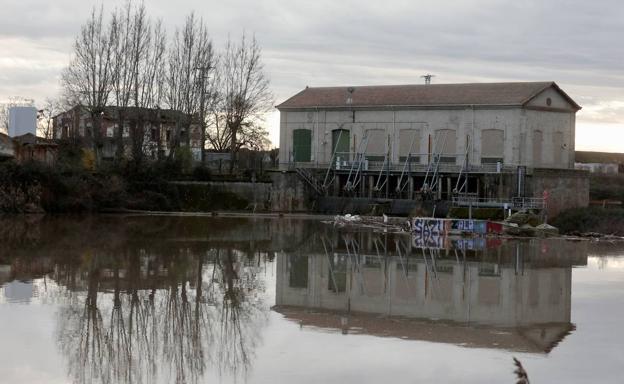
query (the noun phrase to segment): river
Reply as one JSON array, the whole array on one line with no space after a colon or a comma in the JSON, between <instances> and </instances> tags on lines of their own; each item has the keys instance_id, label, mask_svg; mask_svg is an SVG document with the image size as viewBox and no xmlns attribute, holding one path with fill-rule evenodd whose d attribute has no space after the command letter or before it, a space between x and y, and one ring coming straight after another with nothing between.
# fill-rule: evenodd
<instances>
[{"instance_id":1,"label":"river","mask_svg":"<svg viewBox=\"0 0 624 384\"><path fill-rule=\"evenodd\" d=\"M0 217L0 383L195 383L204 382L245 383L356 383L402 382L514 383L513 356L522 362L532 383L621 383L624 363L624 244L558 240L446 239L423 241L409 235L336 228L312 218L247 218L105 215L80 217L28 216Z\"/></svg>"}]
</instances>

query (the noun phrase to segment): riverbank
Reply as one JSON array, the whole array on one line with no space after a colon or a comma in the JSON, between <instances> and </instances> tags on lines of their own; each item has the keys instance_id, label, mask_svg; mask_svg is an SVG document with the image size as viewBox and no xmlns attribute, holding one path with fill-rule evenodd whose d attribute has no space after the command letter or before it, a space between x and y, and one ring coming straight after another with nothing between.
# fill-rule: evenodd
<instances>
[{"instance_id":1,"label":"riverbank","mask_svg":"<svg viewBox=\"0 0 624 384\"><path fill-rule=\"evenodd\" d=\"M272 172L256 175L242 173L238 175L212 175L206 167L195 167L176 160L168 160L146 163L141 166L132 163L118 164L105 164L95 169L81 158L79 152L72 148L63 148L60 153L58 162L53 166L34 162L19 164L11 162L0 163L0 213L130 213L154 215L195 215L218 216L253 214L259 217L280 217L287 212L295 212L296 217L316 217L322 219L332 216L333 212L325 212L316 204L295 175ZM567 210L548 221L564 234L600 233L607 235L624 236L624 209L617 207L602 208L591 207ZM609 186L610 194L605 194L605 186L600 190L598 179L592 181L592 198L619 197L621 179L617 178ZM322 212L330 215L319 215L315 212Z\"/></svg>"},{"instance_id":2,"label":"riverbank","mask_svg":"<svg viewBox=\"0 0 624 384\"><path fill-rule=\"evenodd\" d=\"M96 168L84 159L77 148L67 147L60 150L58 161L53 165L36 162L19 163L8 161L0 163L0 213L90 213L129 209L153 211L191 211L209 212L217 210L242 211L268 211L267 200L270 194L269 187L273 181L267 173L257 174L248 172L232 175L212 175L208 168L185 163L174 159L168 159L140 164L127 163L105 163Z\"/></svg>"},{"instance_id":3,"label":"riverbank","mask_svg":"<svg viewBox=\"0 0 624 384\"><path fill-rule=\"evenodd\" d=\"M597 233L601 234L619 236L624 236L624 209L617 208L587 207L585 208L578 208L565 211L552 220L551 224L557 227L563 234Z\"/></svg>"}]
</instances>

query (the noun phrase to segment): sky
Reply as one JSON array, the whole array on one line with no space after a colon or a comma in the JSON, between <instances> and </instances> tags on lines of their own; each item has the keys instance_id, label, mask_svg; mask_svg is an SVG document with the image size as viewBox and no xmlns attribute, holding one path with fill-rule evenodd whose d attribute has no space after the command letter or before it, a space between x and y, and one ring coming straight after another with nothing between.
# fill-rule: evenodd
<instances>
[{"instance_id":1,"label":"sky","mask_svg":"<svg viewBox=\"0 0 624 384\"><path fill-rule=\"evenodd\" d=\"M555 81L583 108L577 115L576 149L624 152L624 45L621 40L624 35L624 3L620 0L514 0L435 0L405 1L297 0L227 1L205 0L145 0L148 12L153 18L161 18L170 32L183 23L185 16L193 10L206 21L216 49L222 48L228 36L236 37L244 31L255 34L263 50L263 60L277 104L308 86L403 84L422 84L421 74L434 73L433 83L520 81ZM1 0L0 25L0 101L13 96L32 98L38 104L58 94L60 72L70 59L73 40L93 6L101 6L101 1L75 0ZM274 146L278 145L279 116L276 110L268 116L267 123ZM104 3L105 10L111 10L125 0L109 0Z\"/></svg>"}]
</instances>

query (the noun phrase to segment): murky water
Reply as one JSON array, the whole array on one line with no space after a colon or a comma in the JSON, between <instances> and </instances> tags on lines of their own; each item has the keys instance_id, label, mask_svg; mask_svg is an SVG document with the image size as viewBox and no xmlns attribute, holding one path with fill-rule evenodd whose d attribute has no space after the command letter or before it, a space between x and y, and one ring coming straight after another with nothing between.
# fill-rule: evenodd
<instances>
[{"instance_id":1,"label":"murky water","mask_svg":"<svg viewBox=\"0 0 624 384\"><path fill-rule=\"evenodd\" d=\"M532 382L621 383L624 360L624 246L552 240L511 241L489 240L454 241L442 238L425 244L408 236L336 229L315 220L115 216L78 218L1 218L0 228L0 382L41 383L168 383L172 382L325 383L432 382L514 383L512 357L521 359Z\"/></svg>"}]
</instances>

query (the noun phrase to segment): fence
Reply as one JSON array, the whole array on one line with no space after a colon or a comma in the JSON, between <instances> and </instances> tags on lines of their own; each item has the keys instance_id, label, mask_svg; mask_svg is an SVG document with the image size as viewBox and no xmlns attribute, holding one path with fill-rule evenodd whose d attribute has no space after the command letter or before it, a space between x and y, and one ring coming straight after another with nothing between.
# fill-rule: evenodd
<instances>
[{"instance_id":1,"label":"fence","mask_svg":"<svg viewBox=\"0 0 624 384\"><path fill-rule=\"evenodd\" d=\"M522 197L514 197L510 199L490 198L481 198L471 194L464 194L466 195L452 196L452 205L456 207L492 208L498 208L527 209L535 209L540 210L544 208L544 198Z\"/></svg>"},{"instance_id":2,"label":"fence","mask_svg":"<svg viewBox=\"0 0 624 384\"><path fill-rule=\"evenodd\" d=\"M338 152L333 155L331 162L323 161L295 162L291 155L290 168L306 168L329 169L340 171L347 171L354 167L358 167L358 162L361 162L361 170L368 171L376 171L387 170L393 172L426 172L431 166L435 166L432 154L412 153L408 155L400 155L400 161L387 161L386 154L374 153ZM470 164L465 167L462 164L465 155L449 155L443 156L437 166L438 172L443 173L457 173L461 172L476 173L516 173L519 164L502 163L500 162L494 163Z\"/></svg>"}]
</instances>

